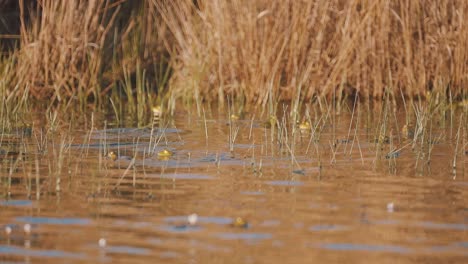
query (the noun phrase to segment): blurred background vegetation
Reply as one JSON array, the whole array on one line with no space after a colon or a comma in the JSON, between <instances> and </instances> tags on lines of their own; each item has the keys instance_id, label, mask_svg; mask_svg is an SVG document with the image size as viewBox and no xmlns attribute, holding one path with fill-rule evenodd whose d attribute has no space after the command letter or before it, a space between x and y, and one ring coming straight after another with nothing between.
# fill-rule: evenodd
<instances>
[{"instance_id":1,"label":"blurred background vegetation","mask_svg":"<svg viewBox=\"0 0 468 264\"><path fill-rule=\"evenodd\" d=\"M314 98L338 98L357 95L364 99L381 99L386 91L391 91L395 97L422 98L435 94L442 98L464 99L468 80L468 29L467 24L468 2L463 0L426 1L422 0L338 0L280 1L258 0L209 1L199 0L142 0L138 1L118 0L95 1L71 0L66 1L44 0L0 0L0 91L4 106L42 102L46 99L47 105L103 105L123 100L134 108L133 112L146 111L150 107L163 101L216 101L222 103L228 98L239 101L265 105L271 100L308 100Z\"/></svg>"}]
</instances>

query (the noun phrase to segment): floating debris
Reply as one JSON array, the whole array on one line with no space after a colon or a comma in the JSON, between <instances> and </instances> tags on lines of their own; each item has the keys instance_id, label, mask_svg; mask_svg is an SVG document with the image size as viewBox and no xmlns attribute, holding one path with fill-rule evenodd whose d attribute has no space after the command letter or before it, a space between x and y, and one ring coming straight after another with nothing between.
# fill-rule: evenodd
<instances>
[{"instance_id":1,"label":"floating debris","mask_svg":"<svg viewBox=\"0 0 468 264\"><path fill-rule=\"evenodd\" d=\"M231 225L234 227L239 228L248 228L248 222L242 218L241 217L237 217L233 222Z\"/></svg>"},{"instance_id":2,"label":"floating debris","mask_svg":"<svg viewBox=\"0 0 468 264\"><path fill-rule=\"evenodd\" d=\"M195 229L198 219L198 215L194 213L187 216L187 222L182 224L177 225L176 224L175 229L180 229L184 230L185 229L194 227Z\"/></svg>"},{"instance_id":3,"label":"floating debris","mask_svg":"<svg viewBox=\"0 0 468 264\"><path fill-rule=\"evenodd\" d=\"M6 235L10 235L12 232L12 228L9 226L5 226L4 230L5 230Z\"/></svg>"},{"instance_id":4,"label":"floating debris","mask_svg":"<svg viewBox=\"0 0 468 264\"><path fill-rule=\"evenodd\" d=\"M347 144L352 142L352 140L350 139L345 138L343 139L338 139L337 138L336 143L343 144Z\"/></svg>"},{"instance_id":5,"label":"floating debris","mask_svg":"<svg viewBox=\"0 0 468 264\"><path fill-rule=\"evenodd\" d=\"M188 224L194 226L192 225L196 225L198 219L198 215L194 213L192 214L190 214L187 219L188 220Z\"/></svg>"},{"instance_id":6,"label":"floating debris","mask_svg":"<svg viewBox=\"0 0 468 264\"><path fill-rule=\"evenodd\" d=\"M292 171L294 174L305 175L305 170L303 169L297 169L299 170L294 170Z\"/></svg>"},{"instance_id":7,"label":"floating debris","mask_svg":"<svg viewBox=\"0 0 468 264\"><path fill-rule=\"evenodd\" d=\"M395 203L391 202L387 204L387 212L391 213L394 212L394 204Z\"/></svg>"},{"instance_id":8,"label":"floating debris","mask_svg":"<svg viewBox=\"0 0 468 264\"><path fill-rule=\"evenodd\" d=\"M106 247L107 243L106 239L102 238L100 238L98 242L99 247Z\"/></svg>"},{"instance_id":9,"label":"floating debris","mask_svg":"<svg viewBox=\"0 0 468 264\"><path fill-rule=\"evenodd\" d=\"M396 158L400 156L401 152L401 150L394 150L396 151L392 151L386 154L385 158L387 159Z\"/></svg>"},{"instance_id":10,"label":"floating debris","mask_svg":"<svg viewBox=\"0 0 468 264\"><path fill-rule=\"evenodd\" d=\"M31 225L29 224L25 224L23 227L23 229L26 234L30 234L31 232Z\"/></svg>"}]
</instances>

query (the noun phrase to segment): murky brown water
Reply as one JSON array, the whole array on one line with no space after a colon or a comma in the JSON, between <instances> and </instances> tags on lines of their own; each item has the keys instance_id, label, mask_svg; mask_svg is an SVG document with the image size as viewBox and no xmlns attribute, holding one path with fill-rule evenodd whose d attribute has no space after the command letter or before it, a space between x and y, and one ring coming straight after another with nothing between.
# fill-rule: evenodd
<instances>
[{"instance_id":1,"label":"murky brown water","mask_svg":"<svg viewBox=\"0 0 468 264\"><path fill-rule=\"evenodd\" d=\"M343 113L327 121L318 140L311 139L311 132L281 134L290 144L277 144L278 128L273 133L259 120L248 115L230 126L226 114L207 114L207 119L181 112L165 129L158 130L129 128L104 128L104 122L84 131L57 132L41 145L36 126L32 137L18 140L14 144L26 154L3 151L1 164L0 237L0 262L13 263L314 263L468 263L468 180L466 176L467 155L464 134L459 139L456 174L452 173L452 162L456 148L459 115L455 117L453 126L434 126L431 162L426 166L427 155L416 165L418 151L407 146L393 158L384 158L390 151L408 144L399 131L405 119L398 117L399 128L394 121L389 144L383 143L380 153L376 152L375 131L379 120L366 123L366 114L355 115L350 131L351 113ZM167 159L159 159L157 153L166 147L175 154ZM110 150L121 156L115 162L102 156ZM229 135L235 133L238 127L238 133L230 152ZM198 214L196 224L190 224L187 219L190 214ZM5 136L1 146L11 145L13 140ZM233 225L238 216L248 223ZM150 137L159 140L158 144L149 143ZM25 233L24 226L30 225L31 231ZM358 130L353 129L358 118Z\"/></svg>"}]
</instances>

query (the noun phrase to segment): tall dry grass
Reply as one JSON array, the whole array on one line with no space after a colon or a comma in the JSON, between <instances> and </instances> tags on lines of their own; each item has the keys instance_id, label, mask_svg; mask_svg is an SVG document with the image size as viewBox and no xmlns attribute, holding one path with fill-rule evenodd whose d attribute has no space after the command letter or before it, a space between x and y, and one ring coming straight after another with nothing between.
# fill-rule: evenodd
<instances>
[{"instance_id":1,"label":"tall dry grass","mask_svg":"<svg viewBox=\"0 0 468 264\"><path fill-rule=\"evenodd\" d=\"M468 2L463 0L443 0L439 1L409 0L388 1L384 0L311 0L307 1L231 0L210 1L204 0L147 0L143 1L105 0L38 1L31 10L22 5L27 0L17 0L20 6L21 26L19 49L9 54L15 59L2 61L12 63L14 78L7 78L15 89L22 90L39 99L47 98L55 102L67 102L71 98L79 98L81 103L91 99L98 102L111 93L117 100L123 92L126 98L135 97L136 90L171 94L171 101L175 98L215 100L222 102L230 96L256 103L265 104L273 99L305 99L317 96L330 98L358 93L365 98L381 98L386 90L413 98L422 95L429 90L436 90L439 94L464 97L468 79L468 29L467 25ZM152 96L146 103L159 101L161 97ZM137 77L145 75L143 84L137 85Z\"/></svg>"},{"instance_id":2,"label":"tall dry grass","mask_svg":"<svg viewBox=\"0 0 468 264\"><path fill-rule=\"evenodd\" d=\"M90 96L98 97L100 88L100 76L103 63L102 59L105 40L117 11L109 6L110 1L82 1L76 0L64 1L42 0L39 5L38 9L28 14L31 20L27 25L23 18L21 24L21 48L19 52L17 69L18 73L18 81L24 86L30 87L31 96L42 99L51 97L53 101L61 101L76 96L80 98L86 98ZM27 11L20 0L20 8L22 19Z\"/></svg>"},{"instance_id":3,"label":"tall dry grass","mask_svg":"<svg viewBox=\"0 0 468 264\"><path fill-rule=\"evenodd\" d=\"M135 75L141 75L138 69L146 70L150 80L163 83L167 81L166 71L159 68L168 68L166 55L160 35L164 35L166 26L160 22L154 14L156 10L154 6L148 2L117 0L100 1L96 0L85 1L79 0L61 1L41 0L34 9L26 8L23 0L18 0L21 14L20 48L17 52L17 81L21 87L29 87L30 96L40 99L49 99L53 102L67 102L72 98L78 98L81 104L90 99L97 101L104 101L105 96L114 90L126 91L126 78L131 76L135 88ZM132 97L133 93L126 93L124 98Z\"/></svg>"},{"instance_id":4,"label":"tall dry grass","mask_svg":"<svg viewBox=\"0 0 468 264\"><path fill-rule=\"evenodd\" d=\"M171 83L172 91L178 96L184 97L191 96L223 100L228 95L244 96L250 101L264 104L271 98L285 98L323 96L340 96L344 93L358 93L367 98L381 98L386 89L412 97L422 95L431 88L445 94L449 89L453 95L462 95L468 83L468 29L467 24L468 2L463 0L446 0L440 1L408 0L389 1L381 0L322 0L300 1L295 0L273 1L266 0L198 1L187 0L175 1L164 1L152 0L173 34L176 51L172 56L174 73Z\"/></svg>"}]
</instances>

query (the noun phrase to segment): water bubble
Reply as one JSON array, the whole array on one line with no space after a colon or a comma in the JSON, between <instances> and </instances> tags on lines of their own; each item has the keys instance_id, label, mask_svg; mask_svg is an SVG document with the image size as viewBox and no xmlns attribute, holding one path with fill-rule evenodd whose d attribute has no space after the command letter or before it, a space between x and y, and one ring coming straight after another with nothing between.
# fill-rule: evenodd
<instances>
[{"instance_id":1,"label":"water bubble","mask_svg":"<svg viewBox=\"0 0 468 264\"><path fill-rule=\"evenodd\" d=\"M5 232L8 236L9 235L12 233L12 228L9 226L5 226Z\"/></svg>"},{"instance_id":2,"label":"water bubble","mask_svg":"<svg viewBox=\"0 0 468 264\"><path fill-rule=\"evenodd\" d=\"M191 213L188 217L188 222L190 225L194 225L196 224L198 219L198 215L194 213L192 215Z\"/></svg>"},{"instance_id":3,"label":"water bubble","mask_svg":"<svg viewBox=\"0 0 468 264\"><path fill-rule=\"evenodd\" d=\"M29 224L25 224L23 227L23 229L26 234L30 234L31 232L31 225Z\"/></svg>"},{"instance_id":4,"label":"water bubble","mask_svg":"<svg viewBox=\"0 0 468 264\"><path fill-rule=\"evenodd\" d=\"M102 238L100 238L98 242L99 247L106 247L107 243L106 239Z\"/></svg>"}]
</instances>

